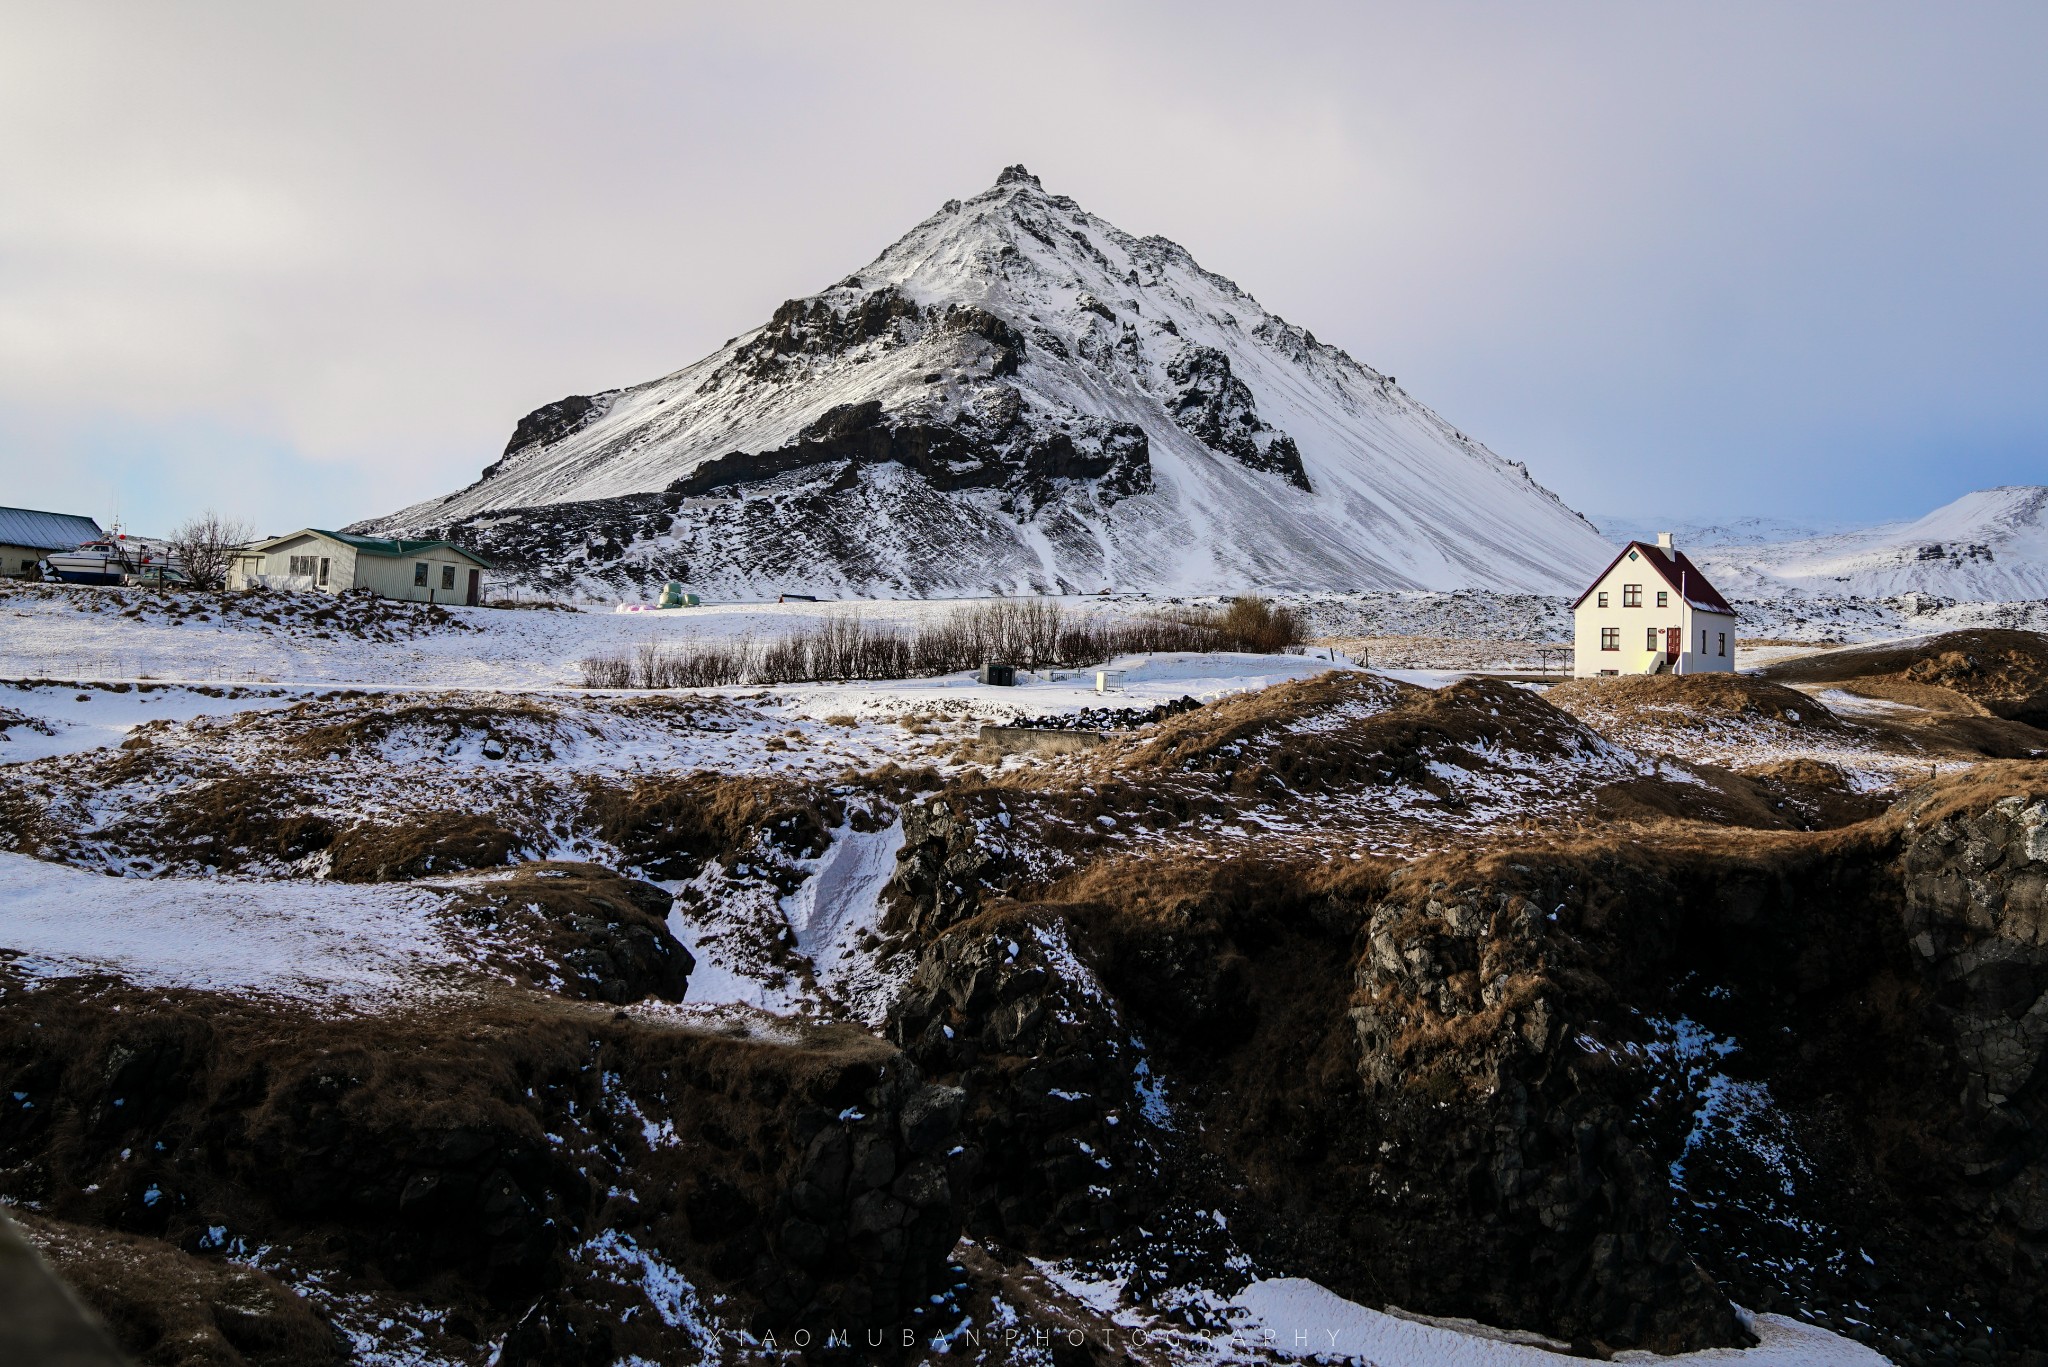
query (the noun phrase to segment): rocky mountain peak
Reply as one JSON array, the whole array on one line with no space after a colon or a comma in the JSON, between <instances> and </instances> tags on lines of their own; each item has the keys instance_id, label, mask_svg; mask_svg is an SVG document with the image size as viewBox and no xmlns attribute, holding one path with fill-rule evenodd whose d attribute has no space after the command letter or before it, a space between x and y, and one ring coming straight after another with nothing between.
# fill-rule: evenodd
<instances>
[{"instance_id":1,"label":"rocky mountain peak","mask_svg":"<svg viewBox=\"0 0 2048 1367\"><path fill-rule=\"evenodd\" d=\"M1388 378L1274 314L1166 237L1126 234L1016 164L980 195L948 202L862 268L816 294L786 300L766 322L685 369L642 385L551 402L520 421L502 457L470 488L367 525L466 536L539 577L615 586L677 577L713 593L800 591L931 594L1136 587L1169 590L1493 586L1563 591L1607 557L1595 530L1528 477L1404 394Z\"/></svg>"}]
</instances>

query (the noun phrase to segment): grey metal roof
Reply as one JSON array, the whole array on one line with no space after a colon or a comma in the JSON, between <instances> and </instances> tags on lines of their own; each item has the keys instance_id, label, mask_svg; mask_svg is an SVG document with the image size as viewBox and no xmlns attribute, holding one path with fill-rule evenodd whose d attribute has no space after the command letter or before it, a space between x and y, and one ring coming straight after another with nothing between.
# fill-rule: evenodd
<instances>
[{"instance_id":1,"label":"grey metal roof","mask_svg":"<svg viewBox=\"0 0 2048 1367\"><path fill-rule=\"evenodd\" d=\"M95 520L88 517L0 506L0 543L49 550L69 549L99 538L104 534Z\"/></svg>"}]
</instances>

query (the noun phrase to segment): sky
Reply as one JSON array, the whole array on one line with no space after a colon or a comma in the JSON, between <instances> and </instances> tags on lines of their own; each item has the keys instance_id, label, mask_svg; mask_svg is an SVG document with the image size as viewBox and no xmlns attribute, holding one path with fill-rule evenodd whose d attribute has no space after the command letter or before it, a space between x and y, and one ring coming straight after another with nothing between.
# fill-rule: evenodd
<instances>
[{"instance_id":1,"label":"sky","mask_svg":"<svg viewBox=\"0 0 2048 1367\"><path fill-rule=\"evenodd\" d=\"M1748 515L1837 523L1913 517L1976 487L2048 481L2048 48L2048 6L1749 3L952 4L192 4L0 1L0 504L84 512L148 534L210 507L266 530L342 525L469 484L534 406L671 372L857 268L948 198L973 195L1014 162L1130 233L1167 235L1283 315L1372 365L1583 510L1697 521Z\"/></svg>"}]
</instances>

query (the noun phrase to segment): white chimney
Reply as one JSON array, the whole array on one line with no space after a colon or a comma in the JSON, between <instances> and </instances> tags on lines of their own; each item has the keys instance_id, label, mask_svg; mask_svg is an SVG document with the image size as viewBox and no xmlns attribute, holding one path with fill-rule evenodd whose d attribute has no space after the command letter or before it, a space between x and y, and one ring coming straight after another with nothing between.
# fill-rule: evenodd
<instances>
[{"instance_id":1,"label":"white chimney","mask_svg":"<svg viewBox=\"0 0 2048 1367\"><path fill-rule=\"evenodd\" d=\"M1670 532L1659 532L1657 539L1659 548L1667 552L1675 550L1674 534Z\"/></svg>"}]
</instances>

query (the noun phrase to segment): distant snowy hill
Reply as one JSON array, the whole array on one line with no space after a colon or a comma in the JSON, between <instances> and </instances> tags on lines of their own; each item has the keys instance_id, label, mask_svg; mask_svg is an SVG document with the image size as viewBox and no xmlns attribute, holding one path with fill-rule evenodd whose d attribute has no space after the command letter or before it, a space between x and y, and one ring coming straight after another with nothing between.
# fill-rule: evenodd
<instances>
[{"instance_id":1,"label":"distant snowy hill","mask_svg":"<svg viewBox=\"0 0 2048 1367\"><path fill-rule=\"evenodd\" d=\"M1586 516L1611 544L1618 546L1632 540L1653 541L1661 532L1672 532L1685 547L1757 546L1837 535L1863 529L1866 524L1793 520L1764 516L1749 516L1710 522L1696 522L1672 517L1586 512Z\"/></svg>"},{"instance_id":2,"label":"distant snowy hill","mask_svg":"<svg viewBox=\"0 0 2048 1367\"><path fill-rule=\"evenodd\" d=\"M546 583L601 592L677 578L722 597L753 598L788 591L891 596L1046 590L1410 589L1472 587L1574 592L1611 554L1595 530L1528 475L1408 396L1393 380L1276 316L1164 237L1133 238L1013 166L984 194L947 204L861 270L821 293L784 303L769 321L685 369L638 386L554 402L521 419L503 456L466 489L359 526L385 533L455 535Z\"/></svg>"},{"instance_id":3,"label":"distant snowy hill","mask_svg":"<svg viewBox=\"0 0 2048 1367\"><path fill-rule=\"evenodd\" d=\"M1758 544L1699 537L1691 554L1724 594L1765 597L1788 593L1886 597L1913 592L1960 600L2007 601L2048 598L2048 486L2003 486L1971 493L1915 521Z\"/></svg>"}]
</instances>

